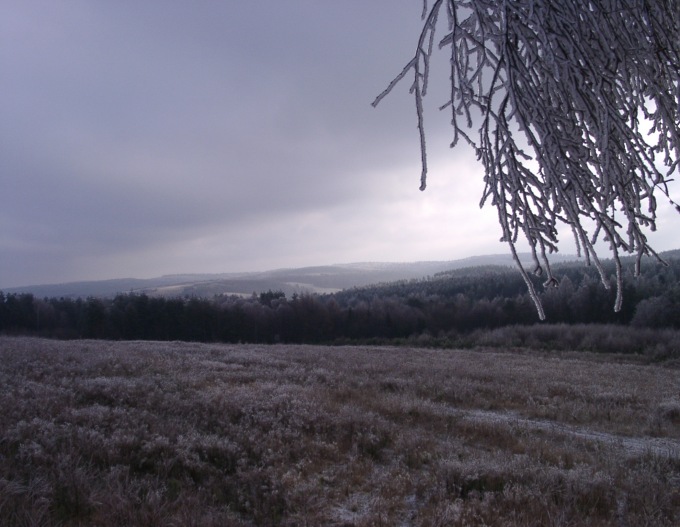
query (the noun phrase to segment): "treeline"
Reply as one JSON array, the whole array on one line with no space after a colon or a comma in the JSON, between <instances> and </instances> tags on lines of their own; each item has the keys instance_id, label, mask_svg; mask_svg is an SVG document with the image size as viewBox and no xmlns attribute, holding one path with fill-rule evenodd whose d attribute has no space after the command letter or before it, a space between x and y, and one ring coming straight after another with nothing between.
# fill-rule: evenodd
<instances>
[{"instance_id":1,"label":"treeline","mask_svg":"<svg viewBox=\"0 0 680 527\"><path fill-rule=\"evenodd\" d=\"M464 334L508 326L531 325L537 322L536 311L516 270L502 267L484 267L442 273L426 279L398 282L348 290L328 295L295 295L288 299L281 291L270 291L249 297L219 296L210 299L194 298L159 298L133 294L121 294L112 299L37 298L29 294L0 294L0 333L33 335L60 338L121 339L272 343L380 342ZM647 261L641 277L633 277L631 261L625 261L624 306L620 313L613 312L615 290L604 288L595 270L576 263L555 266L555 273L560 279L559 285L541 292L549 324L614 324L645 328L680 328L680 258L669 258L667 267ZM608 274L614 275L614 267L606 263ZM543 288L536 277L538 289Z\"/></svg>"}]
</instances>

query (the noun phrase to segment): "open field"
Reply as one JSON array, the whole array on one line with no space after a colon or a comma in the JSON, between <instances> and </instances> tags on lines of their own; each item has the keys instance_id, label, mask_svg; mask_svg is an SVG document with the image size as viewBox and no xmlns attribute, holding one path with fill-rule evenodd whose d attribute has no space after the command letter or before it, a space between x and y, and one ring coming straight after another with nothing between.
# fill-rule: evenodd
<instances>
[{"instance_id":1,"label":"open field","mask_svg":"<svg viewBox=\"0 0 680 527\"><path fill-rule=\"evenodd\" d=\"M680 371L667 365L637 363L635 357L565 353L430 350L397 348L229 345L178 343L84 341L66 342L24 338L0 338L0 524L9 526L142 525L148 526L317 525L657 526L680 525Z\"/></svg>"}]
</instances>

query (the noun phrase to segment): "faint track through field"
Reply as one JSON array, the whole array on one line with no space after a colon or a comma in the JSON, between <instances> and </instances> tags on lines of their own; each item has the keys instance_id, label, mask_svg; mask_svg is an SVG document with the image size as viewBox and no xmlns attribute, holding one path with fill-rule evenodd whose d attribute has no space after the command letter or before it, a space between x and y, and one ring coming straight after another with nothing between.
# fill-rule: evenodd
<instances>
[{"instance_id":1,"label":"faint track through field","mask_svg":"<svg viewBox=\"0 0 680 527\"><path fill-rule=\"evenodd\" d=\"M587 428L550 421L524 418L514 412L507 411L503 412L483 410L473 410L449 409L450 413L470 421L492 423L501 423L525 430L539 430L556 434L560 434L584 440L597 442L626 451L630 455L637 455L649 453L659 456L676 459L680 459L680 440L668 438L644 437L634 437L624 436L593 430Z\"/></svg>"}]
</instances>

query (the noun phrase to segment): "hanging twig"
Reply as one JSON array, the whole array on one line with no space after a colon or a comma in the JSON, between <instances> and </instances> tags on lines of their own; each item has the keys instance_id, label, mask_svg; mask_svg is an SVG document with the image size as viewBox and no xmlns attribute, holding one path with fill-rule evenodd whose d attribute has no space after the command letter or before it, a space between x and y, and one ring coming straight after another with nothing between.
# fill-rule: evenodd
<instances>
[{"instance_id":1,"label":"hanging twig","mask_svg":"<svg viewBox=\"0 0 680 527\"><path fill-rule=\"evenodd\" d=\"M668 184L678 170L680 155L680 11L676 0L562 0L437 0L430 6L423 1L423 26L414 57L373 103L374 107L410 73L415 74L411 90L415 98L422 159L421 189L426 188L427 164L423 111L438 16L444 5L449 32L439 41L439 48L450 46L451 98L440 108L450 108L454 147L462 136L474 149L485 170L482 204L489 199L497 209L502 233L528 287L541 319L544 315L539 299L518 258L515 246L520 231L530 244L536 273L546 272L546 284L557 284L550 268L548 254L558 249L558 224L565 223L571 226L579 253L583 252L587 265L593 260L606 287L609 283L594 248L599 234L603 233L615 260L617 292L614 309L619 311L622 301L621 253L637 254L636 272L642 255L658 256L648 244L645 229L656 229L657 205L655 194L661 192L680 212L680 208L670 195ZM477 137L469 132L478 123ZM528 145L531 156L520 145Z\"/></svg>"}]
</instances>

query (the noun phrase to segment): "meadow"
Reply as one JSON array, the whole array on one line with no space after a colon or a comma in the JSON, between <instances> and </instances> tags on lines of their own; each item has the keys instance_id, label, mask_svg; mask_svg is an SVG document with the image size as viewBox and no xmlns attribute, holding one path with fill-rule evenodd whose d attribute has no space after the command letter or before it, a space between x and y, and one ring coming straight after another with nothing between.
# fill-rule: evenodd
<instances>
[{"instance_id":1,"label":"meadow","mask_svg":"<svg viewBox=\"0 0 680 527\"><path fill-rule=\"evenodd\" d=\"M677 361L655 362L642 356L510 349L437 350L400 347L205 344L174 342L57 341L44 339L0 337L0 523L4 526L248 526L252 525L407 526L665 526L680 525L680 372Z\"/></svg>"}]
</instances>

